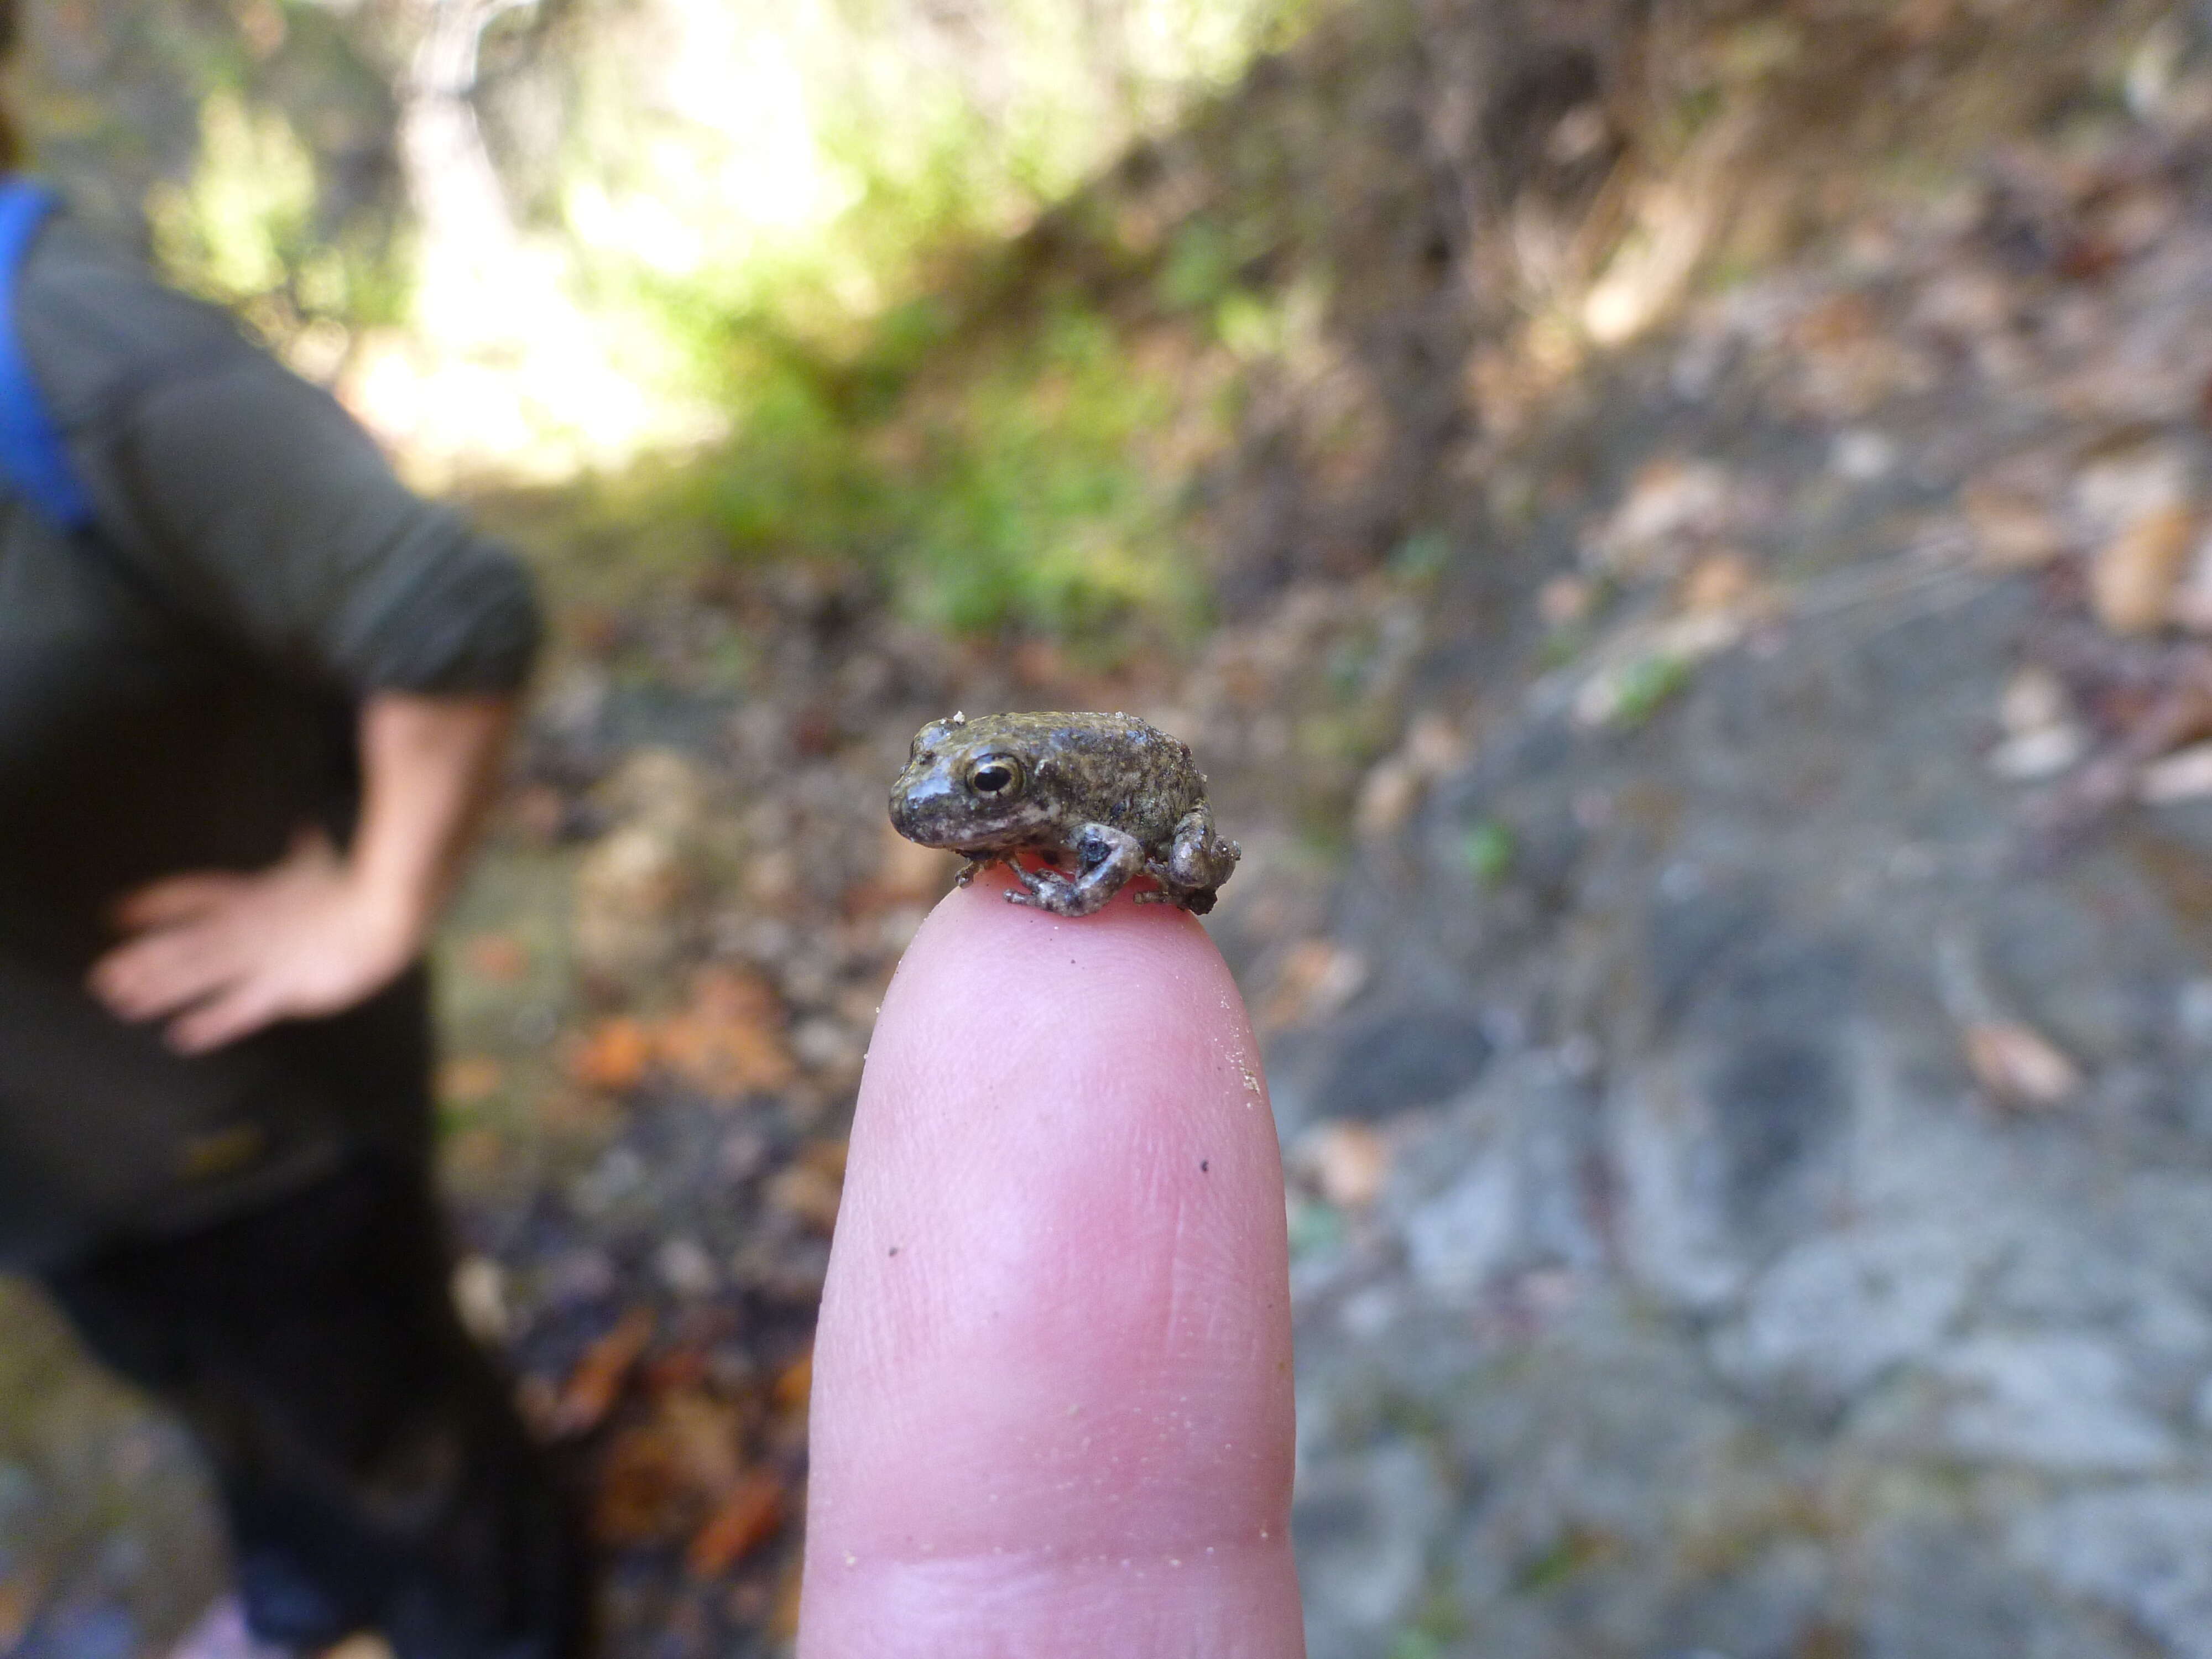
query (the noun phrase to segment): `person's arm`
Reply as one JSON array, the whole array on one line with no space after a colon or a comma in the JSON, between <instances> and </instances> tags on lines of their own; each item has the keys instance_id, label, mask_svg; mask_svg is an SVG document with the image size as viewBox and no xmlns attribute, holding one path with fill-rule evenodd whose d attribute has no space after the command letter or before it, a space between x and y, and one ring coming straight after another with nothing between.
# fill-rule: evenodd
<instances>
[{"instance_id":1,"label":"person's arm","mask_svg":"<svg viewBox=\"0 0 2212 1659\"><path fill-rule=\"evenodd\" d=\"M216 1048L283 1019L331 1015L363 1001L393 980L418 954L459 873L489 798L518 704L514 696L440 696L386 692L368 698L359 719L364 799L356 834L343 856L319 837L303 837L280 864L256 873L194 872L161 881L127 896L116 917L127 939L94 967L91 986L110 1009L125 1020L168 1019L167 1041L188 1054Z\"/></svg>"},{"instance_id":2,"label":"person's arm","mask_svg":"<svg viewBox=\"0 0 2212 1659\"><path fill-rule=\"evenodd\" d=\"M1071 921L1005 903L1003 874L949 895L915 937L888 993L869 1048L815 1348L800 1659L965 1659L975 1654L1048 1654L1060 1659L1297 1659L1305 1650L1289 1529L1293 1452L1291 1329L1281 1159L1252 1034L1230 971L1194 919L1122 894L1096 916Z\"/></svg>"}]
</instances>

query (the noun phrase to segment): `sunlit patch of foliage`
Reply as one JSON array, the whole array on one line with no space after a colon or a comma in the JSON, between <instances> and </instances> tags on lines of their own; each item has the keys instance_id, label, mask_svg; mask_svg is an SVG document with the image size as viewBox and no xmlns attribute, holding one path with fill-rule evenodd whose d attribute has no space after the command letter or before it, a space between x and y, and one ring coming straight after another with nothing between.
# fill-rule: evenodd
<instances>
[{"instance_id":1,"label":"sunlit patch of foliage","mask_svg":"<svg viewBox=\"0 0 2212 1659\"><path fill-rule=\"evenodd\" d=\"M202 103L200 163L187 182L156 185L145 204L156 258L171 277L191 291L238 310L271 343L313 370L332 368L352 330L394 321L404 309L405 284L392 248L362 232L333 239L320 222L316 159L281 112L217 90Z\"/></svg>"},{"instance_id":2,"label":"sunlit patch of foliage","mask_svg":"<svg viewBox=\"0 0 2212 1659\"><path fill-rule=\"evenodd\" d=\"M1061 304L1016 337L987 343L983 363L941 385L908 379L942 321L926 306L893 313L876 349L849 366L829 365L764 327L745 331L738 341L748 407L716 489L716 516L737 550L757 556L825 556L857 560L879 574L911 615L960 631L1017 629L1046 632L1109 650L1137 626L1176 628L1195 619L1202 595L1170 489L1146 458L1146 436L1164 420L1174 391L1130 359L1108 319L1077 305Z\"/></svg>"}]
</instances>

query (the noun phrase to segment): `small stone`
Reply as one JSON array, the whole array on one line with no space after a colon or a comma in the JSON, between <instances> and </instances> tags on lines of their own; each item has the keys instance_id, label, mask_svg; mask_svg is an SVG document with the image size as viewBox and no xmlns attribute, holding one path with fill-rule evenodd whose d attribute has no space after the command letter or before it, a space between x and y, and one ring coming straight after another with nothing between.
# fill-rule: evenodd
<instances>
[{"instance_id":1,"label":"small stone","mask_svg":"<svg viewBox=\"0 0 2212 1659\"><path fill-rule=\"evenodd\" d=\"M2212 1659L2212 1489L2193 1485L2146 1484L2068 1496L2021 1517L2011 1528L2011 1548L2065 1591L2100 1603L2134 1622L2178 1659Z\"/></svg>"},{"instance_id":2,"label":"small stone","mask_svg":"<svg viewBox=\"0 0 2212 1659\"><path fill-rule=\"evenodd\" d=\"M2088 752L2088 734L2079 726L2069 724L2048 726L2008 738L1989 751L1985 763L1992 775L2009 781L2027 783L2055 776L2074 767Z\"/></svg>"},{"instance_id":3,"label":"small stone","mask_svg":"<svg viewBox=\"0 0 2212 1659\"><path fill-rule=\"evenodd\" d=\"M1963 1394L1943 1415L1943 1434L1962 1453L2068 1473L2144 1473L2160 1468L2177 1458L2179 1448L2165 1425L2127 1398L2128 1371L2119 1352L2099 1336L2062 1333L1990 1333L1968 1340L1935 1361L1935 1372Z\"/></svg>"},{"instance_id":4,"label":"small stone","mask_svg":"<svg viewBox=\"0 0 2212 1659\"><path fill-rule=\"evenodd\" d=\"M1409 1214L1402 1225L1408 1265L1416 1281L1435 1295L1452 1300L1472 1294L1505 1266L1521 1237L1522 1218L1515 1170L1510 1157L1499 1152L1480 1159L1449 1188Z\"/></svg>"},{"instance_id":5,"label":"small stone","mask_svg":"<svg viewBox=\"0 0 2212 1659\"><path fill-rule=\"evenodd\" d=\"M712 1294L720 1284L720 1275L712 1257L696 1238L682 1236L665 1242L654 1257L655 1270L662 1283L675 1295L699 1299Z\"/></svg>"},{"instance_id":6,"label":"small stone","mask_svg":"<svg viewBox=\"0 0 2212 1659\"><path fill-rule=\"evenodd\" d=\"M465 1328L479 1341L492 1346L503 1342L510 1333L511 1322L504 1270L498 1262L480 1254L465 1256L453 1270L451 1289L453 1304Z\"/></svg>"},{"instance_id":7,"label":"small stone","mask_svg":"<svg viewBox=\"0 0 2212 1659\"><path fill-rule=\"evenodd\" d=\"M1549 627L1556 629L1572 626L1583 621L1592 609L1596 592L1593 584L1583 578L1564 574L1547 580L1538 592L1536 605L1539 617Z\"/></svg>"},{"instance_id":8,"label":"small stone","mask_svg":"<svg viewBox=\"0 0 2212 1659\"><path fill-rule=\"evenodd\" d=\"M2212 796L2212 741L2191 745L2142 767L2135 784L2137 798L2147 804L2160 805Z\"/></svg>"},{"instance_id":9,"label":"small stone","mask_svg":"<svg viewBox=\"0 0 2212 1659\"><path fill-rule=\"evenodd\" d=\"M2079 1092L2083 1079L2072 1060L2039 1031L2021 1022L1993 1020L1972 1024L1961 1033L1967 1062L1977 1081L2001 1104L2035 1111L2052 1109L2068 1103Z\"/></svg>"},{"instance_id":10,"label":"small stone","mask_svg":"<svg viewBox=\"0 0 2212 1659\"><path fill-rule=\"evenodd\" d=\"M1403 827L1422 799L1428 781L1419 769L1402 757L1393 757L1373 766L1362 783L1354 814L1355 827L1361 838L1371 841L1388 839Z\"/></svg>"},{"instance_id":11,"label":"small stone","mask_svg":"<svg viewBox=\"0 0 2212 1659\"><path fill-rule=\"evenodd\" d=\"M802 1020L793 1030L790 1041L791 1051L800 1065L812 1070L836 1073L858 1071L863 1048L860 1038L835 1018L818 1017Z\"/></svg>"},{"instance_id":12,"label":"small stone","mask_svg":"<svg viewBox=\"0 0 2212 1659\"><path fill-rule=\"evenodd\" d=\"M1830 451L1830 466L1841 477L1852 482L1867 483L1883 477L1893 470L1898 461L1898 445L1885 434L1869 428L1850 428L1838 434Z\"/></svg>"},{"instance_id":13,"label":"small stone","mask_svg":"<svg viewBox=\"0 0 2212 1659\"><path fill-rule=\"evenodd\" d=\"M2000 700L1999 720L2004 732L2010 737L2028 736L2071 721L2075 713L2071 698L2062 681L2048 670L2030 665L2019 671L2008 681Z\"/></svg>"},{"instance_id":14,"label":"small stone","mask_svg":"<svg viewBox=\"0 0 2212 1659\"><path fill-rule=\"evenodd\" d=\"M1847 1401L1896 1366L1931 1354L1966 1303L1976 1270L1976 1255L1966 1237L1939 1229L1866 1225L1839 1233L1813 1236L1795 1245L1752 1284L1741 1318L1715 1338L1715 1357L1723 1372L1738 1381L1760 1386L1786 1388L1826 1402Z\"/></svg>"}]
</instances>

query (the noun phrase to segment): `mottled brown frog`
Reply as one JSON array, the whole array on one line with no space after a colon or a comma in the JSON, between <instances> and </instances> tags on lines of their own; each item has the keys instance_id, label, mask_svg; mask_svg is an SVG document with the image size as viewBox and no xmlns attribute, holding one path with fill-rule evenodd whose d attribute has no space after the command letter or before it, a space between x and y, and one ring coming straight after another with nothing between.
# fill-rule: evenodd
<instances>
[{"instance_id":1,"label":"mottled brown frog","mask_svg":"<svg viewBox=\"0 0 2212 1659\"><path fill-rule=\"evenodd\" d=\"M925 726L914 740L908 763L892 787L889 811L898 833L924 845L962 852L970 860L958 878L963 886L991 862L1007 863L1026 890L1007 892L1008 900L1072 918L1092 915L1139 873L1154 878L1159 890L1137 894L1139 901L1170 902L1199 915L1208 911L1241 857L1238 846L1215 835L1206 783L1184 743L1136 718L1121 714L1033 713L953 717ZM1034 851L1054 865L1068 860L1073 872L1028 867L1015 858Z\"/></svg>"}]
</instances>

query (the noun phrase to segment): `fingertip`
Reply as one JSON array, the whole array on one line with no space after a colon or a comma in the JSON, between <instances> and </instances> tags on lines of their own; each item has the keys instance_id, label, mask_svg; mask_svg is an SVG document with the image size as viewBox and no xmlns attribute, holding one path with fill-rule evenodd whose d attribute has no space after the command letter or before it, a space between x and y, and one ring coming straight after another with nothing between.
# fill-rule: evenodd
<instances>
[{"instance_id":1,"label":"fingertip","mask_svg":"<svg viewBox=\"0 0 2212 1659\"><path fill-rule=\"evenodd\" d=\"M998 872L943 900L916 936L885 999L864 1079L817 1349L807 1574L816 1630L828 1629L825 1596L840 1600L838 1628L855 1628L851 1601L911 1598L958 1562L995 1561L1027 1575L1029 1601L1101 1592L1100 1562L1218 1559L1191 1613L1249 1601L1255 1629L1296 1630L1295 1589L1285 1611L1291 1423L1286 1252L1279 1155L1248 1020L1226 966L1194 917L1123 894L1094 917L1070 920L1005 902L1009 879ZM952 1638L901 1653L959 1652Z\"/></svg>"}]
</instances>

